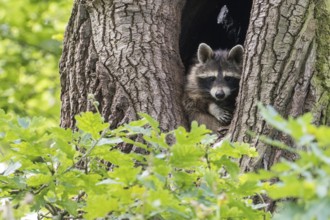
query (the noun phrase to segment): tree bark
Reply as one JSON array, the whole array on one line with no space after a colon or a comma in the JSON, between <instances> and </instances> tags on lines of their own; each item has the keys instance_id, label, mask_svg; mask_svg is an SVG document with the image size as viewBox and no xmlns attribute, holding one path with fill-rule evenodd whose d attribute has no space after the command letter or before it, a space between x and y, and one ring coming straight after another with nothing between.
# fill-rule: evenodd
<instances>
[{"instance_id":1,"label":"tree bark","mask_svg":"<svg viewBox=\"0 0 330 220\"><path fill-rule=\"evenodd\" d=\"M136 119L139 112L146 112L159 121L162 131L168 131L186 123L181 106L181 98L184 70L179 54L179 41L181 10L185 2L184 0L171 0L167 1L157 0L114 0L110 1L100 0L76 0L73 10L65 35L63 52L60 62L61 85L62 89L61 96L62 103L61 114L61 126L67 128L74 128L75 124L74 116L85 111L95 111L93 104L88 101L88 94L93 94L99 103L98 109L104 118L111 123L112 128Z\"/></svg>"},{"instance_id":2,"label":"tree bark","mask_svg":"<svg viewBox=\"0 0 330 220\"><path fill-rule=\"evenodd\" d=\"M185 0L171 0L167 1L155 0L113 0L109 1L95 0L76 0L74 7L65 35L63 53L60 62L61 85L62 89L61 127L74 128L75 124L74 116L84 111L95 111L93 104L88 101L88 94L93 94L99 103L98 109L106 120L110 122L112 128L136 119L138 112L146 112L159 121L163 131L168 131L180 125L186 126L186 121L181 108L181 95L183 87L184 70L179 53L179 39L182 10ZM267 125L259 115L256 106L257 102L272 105L284 116L296 116L308 111L314 114L316 124L329 124L330 111L329 98L330 84L329 49L329 9L324 0L278 0L270 2L265 0L255 0L252 7L249 27L245 43L245 59L236 111L229 132L232 140L248 142L257 147L260 157L256 159L242 158L241 166L244 171L262 168L268 169L281 155L293 160L294 155L267 146L260 142L257 137L251 137L246 132L250 130L259 135L265 135L288 142L290 140ZM190 57L190 41L184 49L186 57ZM225 2L211 1L220 8ZM185 31L182 40L189 39L190 34ZM200 23L199 28L208 27ZM193 28L195 35L201 34Z\"/></svg>"},{"instance_id":3,"label":"tree bark","mask_svg":"<svg viewBox=\"0 0 330 220\"><path fill-rule=\"evenodd\" d=\"M258 136L265 135L271 138L281 140L287 143L291 140L266 124L259 114L256 105L259 101L265 105L272 105L283 116L297 116L309 111L313 112L316 125L329 121L329 100L323 97L329 97L329 89L327 85L318 82L320 78L328 79L330 75L329 68L316 71L316 59L319 54L317 48L319 42L320 32L327 31L329 37L329 29L321 30L323 24L318 16L319 12L315 2L322 5L319 1L307 0L282 0L272 1L272 5L267 0L257 0L253 2L249 27L245 43L246 54L244 60L244 64L236 110L229 132L233 141L247 142L256 147L259 153L259 157L255 159L249 158L242 158L240 164L243 171L254 170L260 168L268 169L273 164L282 156L293 160L295 156L281 150L270 147L259 141ZM248 130L256 133L256 137L252 137L247 134ZM325 53L329 55L329 50ZM325 59L329 61L329 56Z\"/></svg>"}]
</instances>

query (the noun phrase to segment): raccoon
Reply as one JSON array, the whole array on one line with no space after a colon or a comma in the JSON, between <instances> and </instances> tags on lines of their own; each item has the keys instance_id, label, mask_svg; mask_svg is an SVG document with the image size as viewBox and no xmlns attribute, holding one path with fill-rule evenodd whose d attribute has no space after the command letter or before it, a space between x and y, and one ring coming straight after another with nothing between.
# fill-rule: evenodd
<instances>
[{"instance_id":1,"label":"raccoon","mask_svg":"<svg viewBox=\"0 0 330 220\"><path fill-rule=\"evenodd\" d=\"M205 124L207 128L208 128L214 132L217 132L220 126L226 126L231 122L232 116L235 109L236 99L239 89L239 83L241 75L244 49L241 45L236 45L230 50L221 50L221 49L213 51L210 46L204 43L201 43L198 48L197 55L197 62L192 65L187 75L183 99L183 106L190 122L195 120L200 124Z\"/></svg>"}]
</instances>

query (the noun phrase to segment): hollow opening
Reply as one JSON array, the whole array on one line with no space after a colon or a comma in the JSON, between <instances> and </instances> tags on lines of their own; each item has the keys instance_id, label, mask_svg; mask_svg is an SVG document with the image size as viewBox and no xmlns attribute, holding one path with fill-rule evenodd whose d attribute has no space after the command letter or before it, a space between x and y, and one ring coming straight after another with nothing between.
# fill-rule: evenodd
<instances>
[{"instance_id":1,"label":"hollow opening","mask_svg":"<svg viewBox=\"0 0 330 220\"><path fill-rule=\"evenodd\" d=\"M246 34L249 22L252 3L252 0L209 0L205 1L201 0L188 0L183 10L182 17L180 40L180 52L181 58L186 69L191 65L191 61L195 55L199 44L203 42L208 44L214 49L227 49L231 48L237 44L244 44Z\"/></svg>"}]
</instances>

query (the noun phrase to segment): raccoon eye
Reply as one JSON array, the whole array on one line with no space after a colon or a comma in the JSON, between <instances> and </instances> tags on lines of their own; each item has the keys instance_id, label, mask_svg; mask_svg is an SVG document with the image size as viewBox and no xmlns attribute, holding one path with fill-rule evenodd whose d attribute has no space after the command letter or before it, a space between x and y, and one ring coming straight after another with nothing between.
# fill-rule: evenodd
<instances>
[{"instance_id":1,"label":"raccoon eye","mask_svg":"<svg viewBox=\"0 0 330 220\"><path fill-rule=\"evenodd\" d=\"M216 77L212 76L213 77L208 77L207 79L208 81L212 82L216 80Z\"/></svg>"},{"instance_id":2,"label":"raccoon eye","mask_svg":"<svg viewBox=\"0 0 330 220\"><path fill-rule=\"evenodd\" d=\"M235 80L235 78L231 77L224 77L224 80L227 82L231 82Z\"/></svg>"}]
</instances>

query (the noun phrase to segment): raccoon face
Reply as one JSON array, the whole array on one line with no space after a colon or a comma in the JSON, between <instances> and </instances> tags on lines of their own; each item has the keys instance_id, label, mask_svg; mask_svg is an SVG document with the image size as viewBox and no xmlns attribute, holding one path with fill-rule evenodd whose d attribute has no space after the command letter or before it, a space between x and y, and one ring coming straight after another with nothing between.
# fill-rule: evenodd
<instances>
[{"instance_id":1,"label":"raccoon face","mask_svg":"<svg viewBox=\"0 0 330 220\"><path fill-rule=\"evenodd\" d=\"M198 86L201 90L205 98L211 98L217 101L222 101L230 97L236 97L239 87L239 83L241 75L243 56L243 48L240 44L234 47L229 51L219 50L214 51L206 44L203 43L199 45L197 56L199 63L196 67L195 72Z\"/></svg>"}]
</instances>

